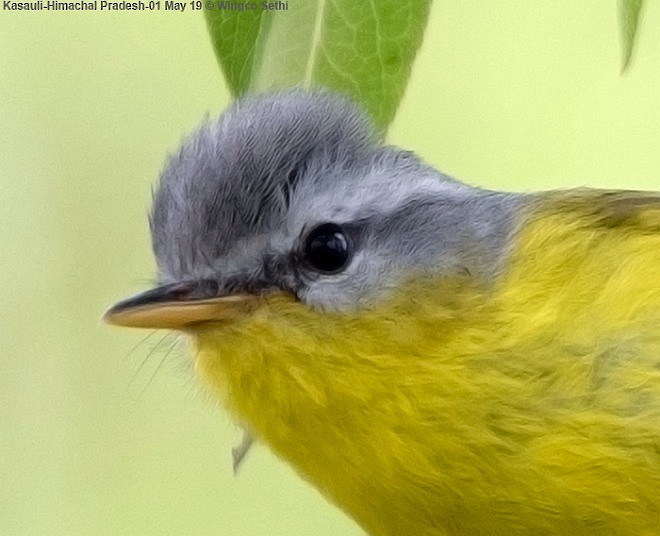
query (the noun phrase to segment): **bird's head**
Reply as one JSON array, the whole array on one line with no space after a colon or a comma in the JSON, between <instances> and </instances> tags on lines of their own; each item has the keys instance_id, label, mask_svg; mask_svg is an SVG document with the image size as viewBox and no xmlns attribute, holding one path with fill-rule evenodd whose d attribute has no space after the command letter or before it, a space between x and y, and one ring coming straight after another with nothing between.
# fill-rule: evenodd
<instances>
[{"instance_id":1,"label":"bird's head","mask_svg":"<svg viewBox=\"0 0 660 536\"><path fill-rule=\"evenodd\" d=\"M188 137L167 164L155 194L150 221L154 252L158 262L159 287L118 304L107 313L111 323L140 327L188 328L202 322L230 319L232 315L271 295L287 296L311 310L350 312L377 306L412 276L423 274L441 278L466 273L481 281L493 276L506 242L515 198L472 188L439 173L422 163L414 154L382 144L365 114L352 102L329 92L292 91L244 99Z\"/></svg>"}]
</instances>

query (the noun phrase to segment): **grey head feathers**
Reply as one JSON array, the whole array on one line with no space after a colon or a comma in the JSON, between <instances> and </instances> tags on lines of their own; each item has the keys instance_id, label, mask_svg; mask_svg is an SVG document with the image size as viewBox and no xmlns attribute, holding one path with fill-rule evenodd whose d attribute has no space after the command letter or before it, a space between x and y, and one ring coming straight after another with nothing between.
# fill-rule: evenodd
<instances>
[{"instance_id":1,"label":"grey head feathers","mask_svg":"<svg viewBox=\"0 0 660 536\"><path fill-rule=\"evenodd\" d=\"M418 271L441 276L465 272L480 278L491 278L506 247L520 198L514 195L480 190L454 180L430 168L412 153L382 144L364 112L350 100L327 91L291 91L241 99L216 120L208 122L185 140L178 152L169 158L155 194L150 223L161 283L201 279L217 281L218 293L239 291L258 292L274 288L285 289L313 307L343 310L377 301L404 278ZM323 223L337 224L347 238L351 256L343 269L324 274L305 260L305 245L311 231Z\"/></svg>"}]
</instances>

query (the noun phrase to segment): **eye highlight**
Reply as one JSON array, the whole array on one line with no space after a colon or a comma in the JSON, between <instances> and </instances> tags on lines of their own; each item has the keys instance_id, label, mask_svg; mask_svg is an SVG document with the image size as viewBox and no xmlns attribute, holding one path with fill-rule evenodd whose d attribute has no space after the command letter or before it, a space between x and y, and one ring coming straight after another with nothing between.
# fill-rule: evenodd
<instances>
[{"instance_id":1,"label":"eye highlight","mask_svg":"<svg viewBox=\"0 0 660 536\"><path fill-rule=\"evenodd\" d=\"M349 245L348 240L344 231L339 225L332 223L324 223L311 230L306 239L304 251L305 258L309 264L320 272L329 273L337 272L345 267L348 262L349 256Z\"/></svg>"}]
</instances>

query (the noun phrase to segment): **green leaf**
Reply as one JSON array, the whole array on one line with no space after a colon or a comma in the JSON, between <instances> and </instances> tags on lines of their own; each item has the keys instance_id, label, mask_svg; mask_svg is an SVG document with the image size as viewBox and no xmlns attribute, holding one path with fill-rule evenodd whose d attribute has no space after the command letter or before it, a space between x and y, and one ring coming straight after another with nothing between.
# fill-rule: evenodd
<instances>
[{"instance_id":1,"label":"green leaf","mask_svg":"<svg viewBox=\"0 0 660 536\"><path fill-rule=\"evenodd\" d=\"M619 0L619 21L623 47L622 72L626 70L631 60L636 40L643 0Z\"/></svg>"},{"instance_id":2,"label":"green leaf","mask_svg":"<svg viewBox=\"0 0 660 536\"><path fill-rule=\"evenodd\" d=\"M267 27L272 17L264 16L267 12L260 9L240 12L232 10L217 10L218 2L213 2L205 5L214 5L216 9L205 9L206 21L216 56L224 74L232 94L236 96L243 94L249 87L253 71L256 47L255 46L260 33L267 33Z\"/></svg>"},{"instance_id":3,"label":"green leaf","mask_svg":"<svg viewBox=\"0 0 660 536\"><path fill-rule=\"evenodd\" d=\"M406 86L416 52L421 43L431 0L402 1L398 0L290 0L277 3L289 9L265 10L261 2L256 3L257 10L241 11L218 8L218 1L214 3L215 9L206 11L207 22L217 57L234 95L300 86L305 88L326 87L350 94L370 111L377 125L384 131L393 118Z\"/></svg>"}]
</instances>

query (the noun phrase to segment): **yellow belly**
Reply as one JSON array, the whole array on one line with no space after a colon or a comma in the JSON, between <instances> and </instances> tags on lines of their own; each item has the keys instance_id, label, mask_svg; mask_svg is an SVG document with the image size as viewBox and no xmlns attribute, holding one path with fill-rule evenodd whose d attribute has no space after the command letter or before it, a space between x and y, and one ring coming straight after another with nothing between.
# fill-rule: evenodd
<instances>
[{"instance_id":1,"label":"yellow belly","mask_svg":"<svg viewBox=\"0 0 660 536\"><path fill-rule=\"evenodd\" d=\"M631 195L588 192L552 195L521 216L520 226L497 281L478 285L465 276L442 280L414 277L381 306L354 314L318 313L295 301L265 299L262 308L229 324L203 325L194 337L197 367L237 418L373 534L528 534L532 535L660 534L660 212L656 204Z\"/></svg>"}]
</instances>

